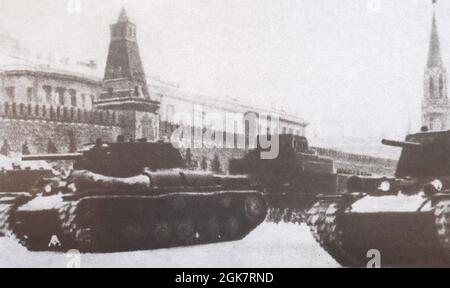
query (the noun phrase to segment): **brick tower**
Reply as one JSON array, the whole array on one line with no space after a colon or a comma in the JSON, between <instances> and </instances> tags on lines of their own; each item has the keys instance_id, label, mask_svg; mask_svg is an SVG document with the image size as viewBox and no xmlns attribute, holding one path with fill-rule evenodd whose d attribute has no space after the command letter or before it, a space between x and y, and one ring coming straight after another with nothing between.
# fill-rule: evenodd
<instances>
[{"instance_id":1,"label":"brick tower","mask_svg":"<svg viewBox=\"0 0 450 288\"><path fill-rule=\"evenodd\" d=\"M125 116L125 136L131 138L146 138L150 140L158 139L159 121L158 115L160 104L158 101L152 99L149 93L146 78L141 59L136 34L136 25L129 21L126 11L123 8L116 24L111 25L111 39L103 83L103 91L94 103L95 107L99 109L120 110Z\"/></svg>"}]
</instances>

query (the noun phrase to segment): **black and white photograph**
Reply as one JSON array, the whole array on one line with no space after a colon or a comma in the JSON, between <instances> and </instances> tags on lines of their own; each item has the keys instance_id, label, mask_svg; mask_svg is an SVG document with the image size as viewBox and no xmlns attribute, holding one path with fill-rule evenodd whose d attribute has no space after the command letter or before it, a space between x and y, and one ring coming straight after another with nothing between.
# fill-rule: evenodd
<instances>
[{"instance_id":1,"label":"black and white photograph","mask_svg":"<svg viewBox=\"0 0 450 288\"><path fill-rule=\"evenodd\" d=\"M450 65L450 1L438 0L141 0L0 0L0 268L177 268L170 285L233 283L273 284L281 278L270 269L289 268L450 268L450 109L446 70ZM257 269L251 273L189 274L190 269Z\"/></svg>"}]
</instances>

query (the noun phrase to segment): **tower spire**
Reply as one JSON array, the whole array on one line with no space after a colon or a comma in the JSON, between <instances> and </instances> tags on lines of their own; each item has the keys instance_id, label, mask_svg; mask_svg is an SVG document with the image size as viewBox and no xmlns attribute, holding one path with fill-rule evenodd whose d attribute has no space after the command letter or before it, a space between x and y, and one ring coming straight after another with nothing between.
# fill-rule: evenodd
<instances>
[{"instance_id":1,"label":"tower spire","mask_svg":"<svg viewBox=\"0 0 450 288\"><path fill-rule=\"evenodd\" d=\"M424 97L422 105L422 126L427 127L430 131L443 130L448 130L450 127L450 103L447 96L447 77L446 70L443 64L441 52L436 16L436 0L432 0L433 8L432 26L427 66L425 70L424 80Z\"/></svg>"},{"instance_id":2,"label":"tower spire","mask_svg":"<svg viewBox=\"0 0 450 288\"><path fill-rule=\"evenodd\" d=\"M437 25L436 16L435 5L436 7L436 0L433 0L433 11L432 26L431 33L429 50L428 59L428 65L427 63L428 68L438 67L442 67L442 60L440 48L440 42Z\"/></svg>"},{"instance_id":3,"label":"tower spire","mask_svg":"<svg viewBox=\"0 0 450 288\"><path fill-rule=\"evenodd\" d=\"M126 11L124 7L123 7L121 11L120 15L118 19L118 23L130 22L129 21L129 19Z\"/></svg>"}]
</instances>

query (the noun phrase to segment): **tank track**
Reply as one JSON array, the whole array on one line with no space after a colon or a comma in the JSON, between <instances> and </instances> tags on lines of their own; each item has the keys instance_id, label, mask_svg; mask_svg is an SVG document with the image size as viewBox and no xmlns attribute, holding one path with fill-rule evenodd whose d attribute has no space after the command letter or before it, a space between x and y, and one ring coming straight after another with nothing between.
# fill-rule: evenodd
<instances>
[{"instance_id":1,"label":"tank track","mask_svg":"<svg viewBox=\"0 0 450 288\"><path fill-rule=\"evenodd\" d=\"M18 207L27 201L31 196L24 193L12 193L8 194L4 194L0 196L0 237L10 236L8 237L14 236L11 226L11 220L12 212Z\"/></svg>"},{"instance_id":2,"label":"tank track","mask_svg":"<svg viewBox=\"0 0 450 288\"><path fill-rule=\"evenodd\" d=\"M450 267L450 200L440 200L436 205L434 210L436 231L437 231L439 242L445 261L443 266Z\"/></svg>"},{"instance_id":3,"label":"tank track","mask_svg":"<svg viewBox=\"0 0 450 288\"><path fill-rule=\"evenodd\" d=\"M345 267L364 267L368 259L360 259L347 252L343 244L342 239L343 232L340 228L339 223L340 212L342 214L346 206L340 200L319 200L308 213L307 223L311 230L313 236L323 249L340 264ZM424 257L421 262L414 262L414 265L425 267L450 267L450 200L439 200L436 204L434 209L435 223L435 227L441 253L444 257L441 259L439 253L431 258ZM404 259L395 259L398 263L403 263L402 265L408 265L409 261L418 260L414 259L409 260L407 257ZM395 265L394 263L385 263L385 265Z\"/></svg>"},{"instance_id":4,"label":"tank track","mask_svg":"<svg viewBox=\"0 0 450 288\"><path fill-rule=\"evenodd\" d=\"M128 197L90 197L75 201L64 202L58 209L57 213L61 227L56 235L46 235L47 240L57 235L58 244L54 247L43 247L42 243L34 243L34 240L22 234L23 244L30 250L65 250L76 249L82 252L102 253L154 249L196 245L239 240L243 238L261 223L263 222L267 214L267 206L262 196L255 193L240 193L238 197L232 193L224 193L220 195L172 195L149 197L144 196ZM206 213L196 215L192 212L209 205ZM122 219L122 215L127 217L126 221ZM121 215L114 219L114 214ZM180 214L184 217L174 217Z\"/></svg>"},{"instance_id":5,"label":"tank track","mask_svg":"<svg viewBox=\"0 0 450 288\"><path fill-rule=\"evenodd\" d=\"M277 224L282 223L286 223L301 224L305 222L306 215L306 211L302 209L284 208L270 208L267 220L269 222Z\"/></svg>"},{"instance_id":6,"label":"tank track","mask_svg":"<svg viewBox=\"0 0 450 288\"><path fill-rule=\"evenodd\" d=\"M320 200L308 211L307 223L315 239L326 252L331 256L340 264L346 267L361 267L363 263L348 253L343 246L342 238L343 232L339 225L339 215L345 208L343 204L338 200Z\"/></svg>"}]
</instances>

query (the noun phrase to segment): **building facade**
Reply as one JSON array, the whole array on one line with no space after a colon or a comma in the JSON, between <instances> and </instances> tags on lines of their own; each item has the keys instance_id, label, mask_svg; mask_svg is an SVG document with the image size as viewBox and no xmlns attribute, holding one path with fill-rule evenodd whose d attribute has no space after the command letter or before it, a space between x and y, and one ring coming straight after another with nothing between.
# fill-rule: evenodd
<instances>
[{"instance_id":1,"label":"building facade","mask_svg":"<svg viewBox=\"0 0 450 288\"><path fill-rule=\"evenodd\" d=\"M220 125L216 130L234 138L249 138L249 124L245 117L250 114L255 115L258 119L256 127L258 133L285 133L305 135L308 124L301 118L278 110L245 103L231 99L215 98L185 91L175 85L166 83L155 78L147 77L141 60L137 38L137 28L129 19L126 13L123 9L117 22L111 25L111 40L104 73L100 73L94 61L74 62L65 57L58 58L51 54L33 56L29 50L21 48L18 42L13 37L0 36L0 140L14 153L20 154L24 150L28 150L32 153L59 152L67 152L99 138L111 141L122 135L130 139L145 138L150 140L169 139L174 131L182 126L199 131L210 128L203 116L214 113L225 119L227 114L233 114L238 117L234 125ZM263 118L263 114L279 119L277 125L269 125ZM179 121L180 114L187 115L187 121ZM204 145L206 140L202 138L200 146Z\"/></svg>"},{"instance_id":2,"label":"building facade","mask_svg":"<svg viewBox=\"0 0 450 288\"><path fill-rule=\"evenodd\" d=\"M140 55L137 39L136 25L129 21L126 11L123 8L117 22L111 26L111 39L103 83L102 91L94 101L94 105L95 109L103 109L120 111L126 120L123 132L124 136L129 139L146 138L150 140L155 140L159 138L159 121L158 117L159 109L159 102L151 98L149 91L145 74Z\"/></svg>"}]
</instances>

